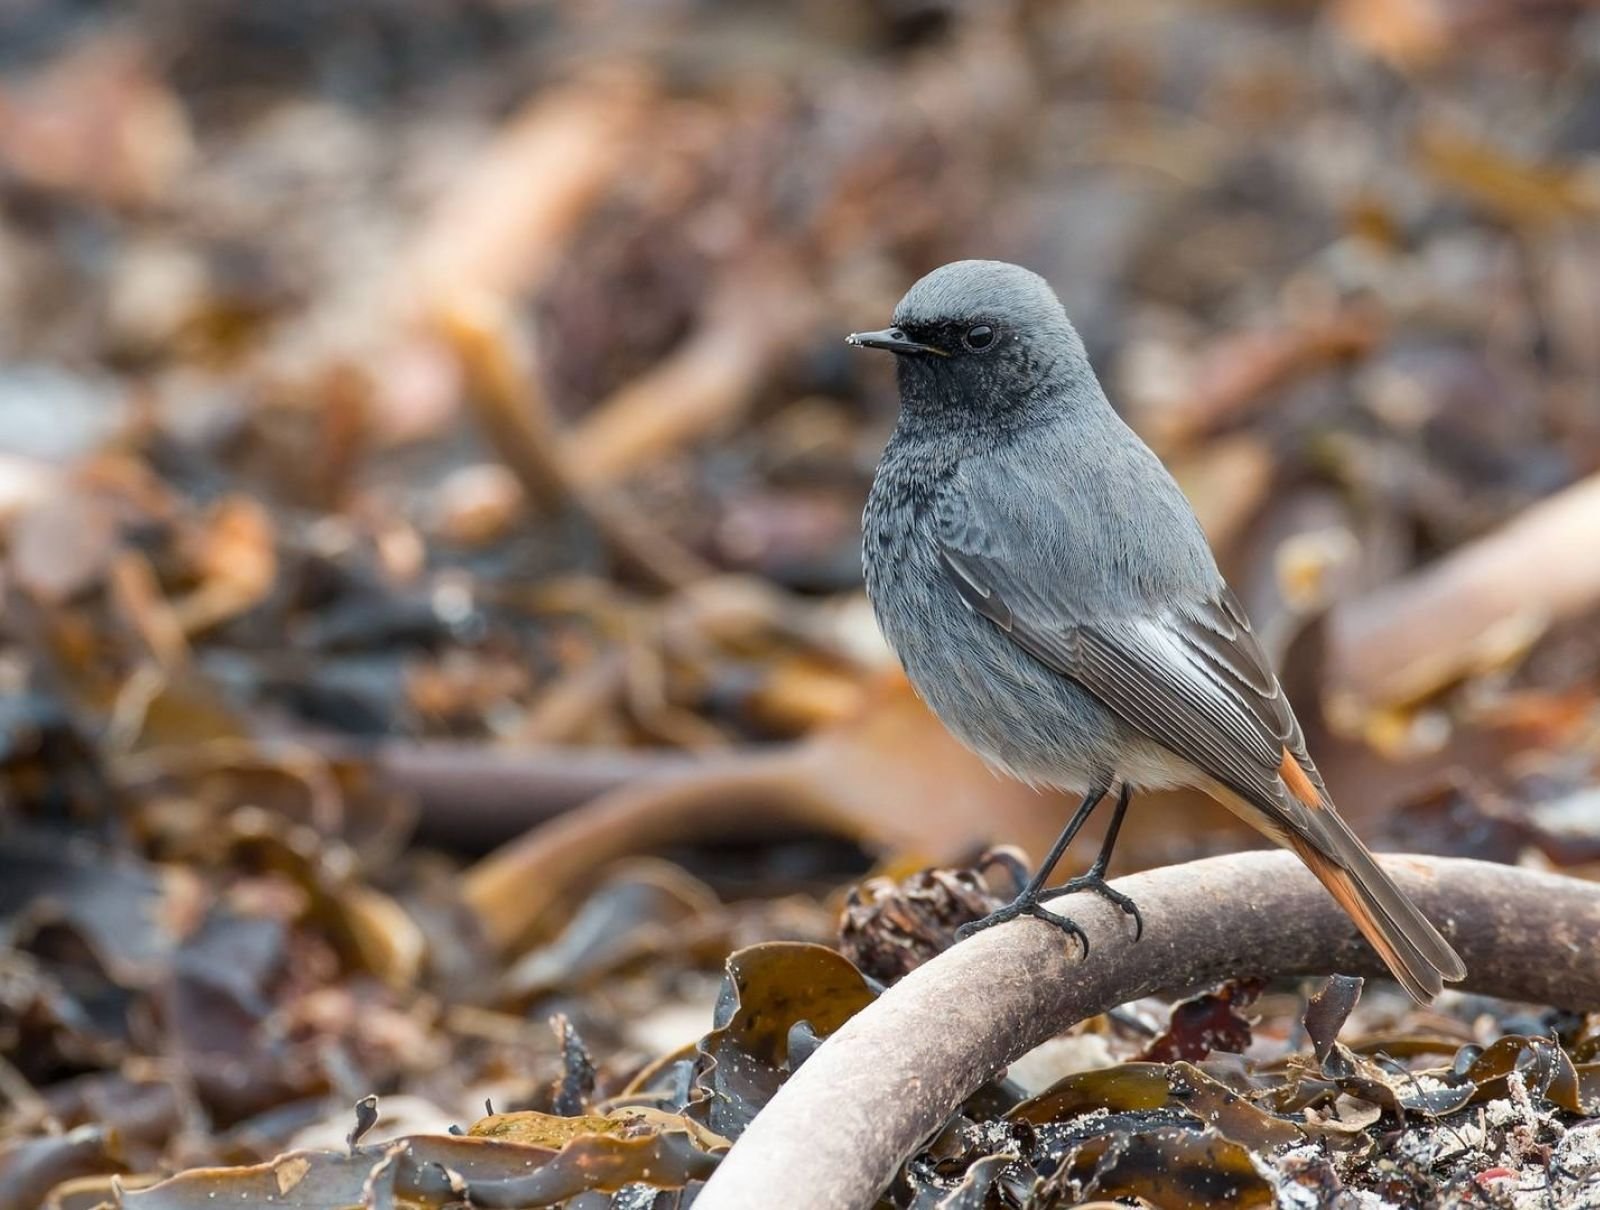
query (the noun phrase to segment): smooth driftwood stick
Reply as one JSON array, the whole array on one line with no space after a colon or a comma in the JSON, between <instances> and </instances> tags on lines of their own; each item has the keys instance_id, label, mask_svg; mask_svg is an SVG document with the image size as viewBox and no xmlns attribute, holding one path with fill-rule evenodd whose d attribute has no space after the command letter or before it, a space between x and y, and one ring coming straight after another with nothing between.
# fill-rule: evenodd
<instances>
[{"instance_id":1,"label":"smooth driftwood stick","mask_svg":"<svg viewBox=\"0 0 1600 1210\"><path fill-rule=\"evenodd\" d=\"M1595 474L1532 506L1497 529L1385 587L1336 608L1330 617L1330 668L1334 694L1374 703L1415 700L1485 663L1493 665L1537 635L1542 625L1584 616L1600 603L1600 559L1594 555L1600 530L1600 474Z\"/></svg>"},{"instance_id":2,"label":"smooth driftwood stick","mask_svg":"<svg viewBox=\"0 0 1600 1210\"><path fill-rule=\"evenodd\" d=\"M1331 899L1293 856L1275 852L1230 855L1142 873L1116 882L1144 911L1145 936L1133 944L1127 918L1094 896L1080 895L1052 905L1073 915L1091 938L1086 960L1052 927L1027 919L980 933L910 974L828 1039L775 1096L731 1149L696 1203L696 1210L847 1210L870 1207L905 1160L975 1088L1026 1051L1074 1023L1129 1000L1245 975L1381 974L1384 969ZM1579 1009L1600 1008L1600 884L1463 859L1387 857L1383 863L1456 946L1470 971L1463 990Z\"/></svg>"}]
</instances>

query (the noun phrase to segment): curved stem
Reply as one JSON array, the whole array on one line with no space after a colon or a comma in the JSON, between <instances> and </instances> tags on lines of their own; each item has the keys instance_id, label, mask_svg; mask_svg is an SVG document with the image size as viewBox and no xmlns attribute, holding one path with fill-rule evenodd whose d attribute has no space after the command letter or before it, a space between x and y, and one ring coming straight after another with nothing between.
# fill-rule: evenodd
<instances>
[{"instance_id":1,"label":"curved stem","mask_svg":"<svg viewBox=\"0 0 1600 1210\"><path fill-rule=\"evenodd\" d=\"M1132 999L1235 977L1327 974L1333 970L1381 977L1384 967L1336 905L1291 854L1274 852L1237 854L1139 873L1114 884L1138 903L1145 920L1144 938L1133 944L1127 917L1095 896L1082 896L1066 908L1092 939L1086 960L1052 928L1026 919L980 933L911 973L827 1040L788 1081L739 1139L697 1201L695 1210L752 1210L783 1206L870 1207L900 1166L973 1090L1032 1047L1079 1021ZM1390 856L1382 862L1461 953L1469 971L1463 990L1579 1009L1600 1008L1600 885L1533 871L1461 859Z\"/></svg>"}]
</instances>

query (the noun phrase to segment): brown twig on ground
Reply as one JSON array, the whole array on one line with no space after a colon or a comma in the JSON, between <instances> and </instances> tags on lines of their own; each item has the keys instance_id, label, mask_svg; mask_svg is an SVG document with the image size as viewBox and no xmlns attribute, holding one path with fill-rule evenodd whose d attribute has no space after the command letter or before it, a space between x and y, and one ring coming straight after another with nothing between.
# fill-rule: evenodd
<instances>
[{"instance_id":1,"label":"brown twig on ground","mask_svg":"<svg viewBox=\"0 0 1600 1210\"><path fill-rule=\"evenodd\" d=\"M517 729L518 743L544 745L580 742L584 728L621 695L626 679L626 653L621 650L606 650L584 663L568 668L543 689Z\"/></svg>"},{"instance_id":2,"label":"brown twig on ground","mask_svg":"<svg viewBox=\"0 0 1600 1210\"><path fill-rule=\"evenodd\" d=\"M706 758L673 750L640 750L549 745L507 749L471 742L437 741L390 741L366 757L386 783L417 798L422 804L421 829L425 836L448 840L453 847L469 850L502 844L507 838L628 784L654 784L706 765ZM316 747L337 757L361 755L359 746L345 741L320 741Z\"/></svg>"},{"instance_id":3,"label":"brown twig on ground","mask_svg":"<svg viewBox=\"0 0 1600 1210\"><path fill-rule=\"evenodd\" d=\"M713 568L647 518L618 504L614 499L580 484L568 466L554 420L532 373L519 365L503 302L488 295L471 296L458 295L440 308L436 319L460 358L469 380L468 394L477 415L508 467L521 479L532 501L548 510L572 504L590 519L608 549L628 568L659 588L681 588L715 574Z\"/></svg>"},{"instance_id":4,"label":"brown twig on ground","mask_svg":"<svg viewBox=\"0 0 1600 1210\"><path fill-rule=\"evenodd\" d=\"M1244 331L1225 337L1203 356L1195 386L1180 400L1149 417L1146 436L1162 450L1187 444L1245 416L1271 399L1273 393L1298 378L1366 354L1377 340L1378 326L1372 313L1355 307L1299 327Z\"/></svg>"},{"instance_id":5,"label":"brown twig on ground","mask_svg":"<svg viewBox=\"0 0 1600 1210\"><path fill-rule=\"evenodd\" d=\"M794 742L696 755L674 754L680 763L667 766L668 753L589 753L570 747L479 758L470 745L398 745L378 762L393 783L419 795L425 832L471 846L521 833L465 871L463 894L496 946L509 949L552 926L555 911L578 897L604 864L671 844L800 833L835 836L880 854L911 855L930 863L957 861L999 837L1038 853L1048 847L1076 799L998 776L947 732L901 680L879 685L857 716ZM1121 832L1119 853L1135 869L1172 860L1176 845L1183 854L1264 843L1255 831L1199 793L1161 793L1143 797ZM615 776L614 788L570 814L554 819L591 778ZM1075 856L1088 862L1093 847L1088 837ZM646 761L660 762L651 776Z\"/></svg>"},{"instance_id":6,"label":"brown twig on ground","mask_svg":"<svg viewBox=\"0 0 1600 1210\"><path fill-rule=\"evenodd\" d=\"M548 910L573 898L593 880L594 871L622 857L703 835L750 835L753 827L772 832L813 830L860 837L863 826L823 796L822 788L799 772L793 751L786 749L706 765L689 775L628 786L589 805L585 810L557 818L469 868L462 881L462 894L492 945L506 950L547 920Z\"/></svg>"},{"instance_id":7,"label":"brown twig on ground","mask_svg":"<svg viewBox=\"0 0 1600 1210\"><path fill-rule=\"evenodd\" d=\"M1074 896L1069 911L1089 936L1087 959L1053 927L1027 920L980 933L914 971L826 1041L789 1080L739 1139L696 1202L697 1210L756 1210L789 1206L870 1207L907 1157L981 1084L1032 1047L1079 1021L1138 997L1243 976L1313 975L1337 971L1381 976L1383 965L1308 872L1287 853L1252 853L1216 858L1136 874L1114 884L1138 902L1146 922L1142 939L1132 942L1127 917L1095 896ZM1600 1007L1600 886L1554 875L1460 859L1394 857L1383 862L1457 947L1469 969L1465 990L1576 1009Z\"/></svg>"},{"instance_id":8,"label":"brown twig on ground","mask_svg":"<svg viewBox=\"0 0 1600 1210\"><path fill-rule=\"evenodd\" d=\"M542 90L519 113L510 118L452 180L415 236L406 266L415 295L424 300L471 290L508 298L538 282L563 250L569 238L607 189L628 170L631 154L661 99L647 74L621 68L561 87Z\"/></svg>"},{"instance_id":9,"label":"brown twig on ground","mask_svg":"<svg viewBox=\"0 0 1600 1210\"><path fill-rule=\"evenodd\" d=\"M575 426L562 445L573 480L590 487L612 483L686 445L733 426L775 364L807 330L810 314L797 274L767 258L758 270L747 267L726 282L707 306L696 330L656 366L613 393Z\"/></svg>"},{"instance_id":10,"label":"brown twig on ground","mask_svg":"<svg viewBox=\"0 0 1600 1210\"><path fill-rule=\"evenodd\" d=\"M1330 620L1330 672L1335 680L1334 692L1362 703L1400 703L1420 698L1475 668L1500 662L1524 649L1549 623L1579 616L1600 604L1600 558L1595 557L1596 535L1600 535L1600 475L1592 475L1522 513L1500 528L1400 581L1335 609Z\"/></svg>"}]
</instances>

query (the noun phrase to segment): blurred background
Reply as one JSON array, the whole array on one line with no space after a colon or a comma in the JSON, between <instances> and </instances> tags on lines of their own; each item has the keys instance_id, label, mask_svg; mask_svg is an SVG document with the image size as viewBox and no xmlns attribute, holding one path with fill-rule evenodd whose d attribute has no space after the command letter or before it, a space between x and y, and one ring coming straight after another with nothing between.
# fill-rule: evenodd
<instances>
[{"instance_id":1,"label":"blurred background","mask_svg":"<svg viewBox=\"0 0 1600 1210\"><path fill-rule=\"evenodd\" d=\"M1040 854L1065 804L994 778L943 734L901 682L860 593L859 511L896 409L891 360L847 350L844 333L880 326L917 276L952 258L1015 259L1054 283L1117 407L1178 475L1280 668L1342 810L1374 845L1600 872L1600 12L1579 0L1340 0L1336 3L571 0L0 1L0 1078L10 1136L45 1168L19 1206L67 1178L266 1158L294 1143L343 1140L351 1101L376 1090L410 1129L470 1120L484 1098L537 1107L586 1043L603 1093L705 1032L727 953L776 938L835 944L844 887L1010 843ZM1200 800L1165 794L1136 802L1117 857L1119 872L1260 843Z\"/></svg>"}]
</instances>

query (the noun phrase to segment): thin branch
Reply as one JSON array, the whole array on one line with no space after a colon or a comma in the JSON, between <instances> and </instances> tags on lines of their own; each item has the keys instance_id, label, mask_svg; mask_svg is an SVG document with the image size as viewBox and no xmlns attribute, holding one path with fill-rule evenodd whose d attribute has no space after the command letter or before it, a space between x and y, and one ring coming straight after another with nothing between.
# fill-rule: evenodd
<instances>
[{"instance_id":1,"label":"thin branch","mask_svg":"<svg viewBox=\"0 0 1600 1210\"><path fill-rule=\"evenodd\" d=\"M1206 353L1197 370L1194 383L1183 398L1155 412L1144 426L1153 444L1162 451L1190 444L1262 407L1289 383L1338 363L1359 359L1370 351L1380 335L1376 317L1365 308L1350 308L1298 327L1247 331L1225 337Z\"/></svg>"},{"instance_id":2,"label":"thin branch","mask_svg":"<svg viewBox=\"0 0 1600 1210\"><path fill-rule=\"evenodd\" d=\"M654 784L701 769L715 759L681 751L542 745L503 748L478 742L393 740L369 750L348 741L320 740L316 748L335 757L368 760L388 785L418 799L424 836L456 848L486 850L620 787L639 783Z\"/></svg>"},{"instance_id":3,"label":"thin branch","mask_svg":"<svg viewBox=\"0 0 1600 1210\"><path fill-rule=\"evenodd\" d=\"M1600 475L1592 475L1531 507L1499 528L1418 571L1332 612L1330 669L1336 680L1335 691L1368 702L1384 703L1417 699L1480 666L1501 662L1525 648L1548 623L1579 617L1600 605L1600 560L1594 557L1595 534L1600 533Z\"/></svg>"},{"instance_id":4,"label":"thin branch","mask_svg":"<svg viewBox=\"0 0 1600 1210\"><path fill-rule=\"evenodd\" d=\"M713 576L715 569L644 515L624 506L619 500L578 483L567 466L555 420L529 369L517 364L516 348L502 302L492 297L460 295L448 301L437 313L438 324L457 352L468 377L469 396L479 420L509 468L521 480L532 501L544 508L576 507L588 518L609 550L632 571L654 586L667 589L682 588Z\"/></svg>"},{"instance_id":5,"label":"thin branch","mask_svg":"<svg viewBox=\"0 0 1600 1210\"><path fill-rule=\"evenodd\" d=\"M1023 1053L1074 1023L1136 998L1246 975L1383 974L1382 965L1331 899L1291 855L1276 852L1233 855L1140 873L1117 882L1143 909L1145 936L1135 944L1124 915L1092 895L1053 905L1071 912L1091 940L1086 959L1053 928L1029 919L980 933L913 972L826 1041L787 1082L729 1152L696 1204L696 1210L757 1210L789 1206L870 1207L901 1165L971 1092ZM1460 951L1470 971L1464 990L1575 1009L1600 1008L1600 884L1463 859L1388 857L1383 862Z\"/></svg>"},{"instance_id":6,"label":"thin branch","mask_svg":"<svg viewBox=\"0 0 1600 1210\"><path fill-rule=\"evenodd\" d=\"M573 481L587 488L601 488L674 454L683 447L734 427L775 367L805 333L811 317L796 271L770 255L756 265L747 264L721 284L705 309L697 327L678 348L649 370L613 393L573 427L563 442L564 457Z\"/></svg>"},{"instance_id":7,"label":"thin branch","mask_svg":"<svg viewBox=\"0 0 1600 1210\"><path fill-rule=\"evenodd\" d=\"M621 67L588 73L574 83L538 90L533 100L499 126L493 138L471 155L438 199L412 240L402 279L417 299L429 300L469 292L508 298L538 287L596 205L636 161L636 147L663 103L655 82L647 72Z\"/></svg>"},{"instance_id":8,"label":"thin branch","mask_svg":"<svg viewBox=\"0 0 1600 1210\"><path fill-rule=\"evenodd\" d=\"M823 796L815 780L798 775L792 754L781 750L705 766L692 775L633 785L608 795L585 809L555 820L491 854L463 874L461 892L490 942L503 950L529 937L549 909L579 894L600 867L625 856L696 836L750 834L755 827L776 835L808 828L859 838L860 824Z\"/></svg>"}]
</instances>

